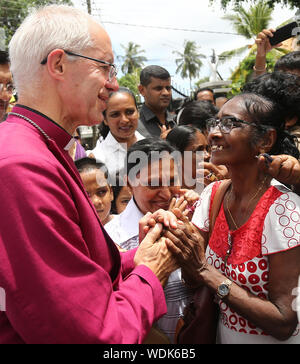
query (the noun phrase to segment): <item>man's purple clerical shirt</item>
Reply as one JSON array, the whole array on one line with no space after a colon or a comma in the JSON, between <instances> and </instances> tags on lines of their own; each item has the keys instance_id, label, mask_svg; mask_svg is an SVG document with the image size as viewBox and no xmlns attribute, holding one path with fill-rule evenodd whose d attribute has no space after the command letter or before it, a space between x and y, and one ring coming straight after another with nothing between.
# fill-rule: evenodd
<instances>
[{"instance_id":1,"label":"man's purple clerical shirt","mask_svg":"<svg viewBox=\"0 0 300 364\"><path fill-rule=\"evenodd\" d=\"M5 311L0 311L0 343L142 343L153 323L166 312L164 293L160 283L150 269L143 265L134 267L133 259L135 251L120 253L105 231L92 204L86 193L74 164L66 149L72 138L64 129L43 115L28 108L18 105L12 110L29 118L42 128L50 140L32 125L17 116L11 115L0 126L0 285L3 301L5 297Z\"/></svg>"}]
</instances>

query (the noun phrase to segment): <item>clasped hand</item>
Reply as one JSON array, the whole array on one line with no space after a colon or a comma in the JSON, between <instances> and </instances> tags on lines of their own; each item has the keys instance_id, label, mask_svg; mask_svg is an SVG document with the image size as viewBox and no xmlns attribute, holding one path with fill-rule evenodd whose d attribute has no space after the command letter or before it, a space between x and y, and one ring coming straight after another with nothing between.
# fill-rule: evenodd
<instances>
[{"instance_id":1,"label":"clasped hand","mask_svg":"<svg viewBox=\"0 0 300 364\"><path fill-rule=\"evenodd\" d=\"M174 207L172 211L159 210L152 214L148 213L140 222L140 238L142 242L137 252L140 256L144 252L139 249L148 244L149 251L149 240L151 240L152 249L155 254L161 254L161 249L166 266L161 266L167 276L171 273L169 270L181 267L183 276L188 285L193 286L199 286L201 283L200 273L207 264L205 256L205 244L204 239L200 233L178 207Z\"/></svg>"}]
</instances>

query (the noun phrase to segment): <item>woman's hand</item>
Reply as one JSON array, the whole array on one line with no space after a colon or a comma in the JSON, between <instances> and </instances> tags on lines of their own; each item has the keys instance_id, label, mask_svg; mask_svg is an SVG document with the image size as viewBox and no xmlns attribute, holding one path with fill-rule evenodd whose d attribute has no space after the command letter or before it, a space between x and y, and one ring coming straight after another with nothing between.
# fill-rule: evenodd
<instances>
[{"instance_id":1,"label":"woman's hand","mask_svg":"<svg viewBox=\"0 0 300 364\"><path fill-rule=\"evenodd\" d=\"M279 47L283 44L281 43L277 44L273 46L270 43L269 39L273 37L273 33L275 32L275 29L269 28L271 29L265 29L257 35L255 42L257 45L257 56L266 57L266 54L274 48L277 47Z\"/></svg>"},{"instance_id":2,"label":"woman's hand","mask_svg":"<svg viewBox=\"0 0 300 364\"><path fill-rule=\"evenodd\" d=\"M227 166L219 165L215 165L209 162L203 162L199 164L199 167L197 171L197 176L198 176L203 179L203 182L205 186L206 186L215 181L229 178L228 175L228 171L226 167Z\"/></svg>"},{"instance_id":3,"label":"woman's hand","mask_svg":"<svg viewBox=\"0 0 300 364\"><path fill-rule=\"evenodd\" d=\"M177 227L177 218L171 211L167 211L162 209L160 209L153 213L149 212L139 221L139 241L141 242L145 237L148 232L149 232L150 228L153 228L156 224L157 223L161 223L164 227L168 228L169 226L176 229Z\"/></svg>"},{"instance_id":4,"label":"woman's hand","mask_svg":"<svg viewBox=\"0 0 300 364\"><path fill-rule=\"evenodd\" d=\"M202 284L200 274L208 265L205 256L205 242L203 237L196 227L191 223L189 221L182 213L179 209L175 209L174 211L178 219L177 228L164 229L163 236L166 237L166 245L176 258L180 267L182 268L184 278L188 285L194 287L198 286Z\"/></svg>"},{"instance_id":5,"label":"woman's hand","mask_svg":"<svg viewBox=\"0 0 300 364\"><path fill-rule=\"evenodd\" d=\"M289 155L273 155L270 157L274 160L268 163L266 159L263 155L258 156L258 161L260 169L267 173L274 178L280 182L284 184L293 185L296 187L300 185L300 162L295 158Z\"/></svg>"},{"instance_id":6,"label":"woman's hand","mask_svg":"<svg viewBox=\"0 0 300 364\"><path fill-rule=\"evenodd\" d=\"M174 209L179 209L184 216L188 217L190 221L192 217L195 209L195 205L199 198L200 197L198 193L193 190L185 189L180 189L179 191L180 197L178 198L173 198L168 209L173 212Z\"/></svg>"}]
</instances>

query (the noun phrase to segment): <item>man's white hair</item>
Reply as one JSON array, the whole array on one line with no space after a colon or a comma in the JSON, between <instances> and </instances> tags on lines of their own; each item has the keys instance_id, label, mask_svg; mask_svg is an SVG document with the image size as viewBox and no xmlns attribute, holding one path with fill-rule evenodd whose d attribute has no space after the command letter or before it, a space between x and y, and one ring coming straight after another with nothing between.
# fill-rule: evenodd
<instances>
[{"instance_id":1,"label":"man's white hair","mask_svg":"<svg viewBox=\"0 0 300 364\"><path fill-rule=\"evenodd\" d=\"M23 90L28 90L28 86L38 87L38 80L40 71L46 66L41 65L42 60L54 49L62 49L80 53L84 49L94 46L89 33L89 21L93 18L88 14L80 10L70 6L62 5L51 5L36 9L29 15L25 19L15 33L9 44L9 53L11 65L11 70L17 90L19 93Z\"/></svg>"}]
</instances>

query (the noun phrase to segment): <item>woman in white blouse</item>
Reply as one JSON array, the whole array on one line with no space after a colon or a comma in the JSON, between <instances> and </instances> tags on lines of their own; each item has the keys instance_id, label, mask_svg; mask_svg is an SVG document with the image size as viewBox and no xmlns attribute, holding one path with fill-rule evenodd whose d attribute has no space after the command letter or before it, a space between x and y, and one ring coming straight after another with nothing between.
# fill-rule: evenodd
<instances>
[{"instance_id":1,"label":"woman in white blouse","mask_svg":"<svg viewBox=\"0 0 300 364\"><path fill-rule=\"evenodd\" d=\"M94 156L99 161L103 162L108 168L111 178L114 178L117 172L123 169L126 154L129 147L136 142L144 138L141 134L136 131L138 125L139 115L135 97L131 90L123 87L120 87L118 91L112 92L107 103L107 108L104 114L104 125L106 125L108 129L108 134L102 142L98 141L96 147L90 151L90 155Z\"/></svg>"}]
</instances>

